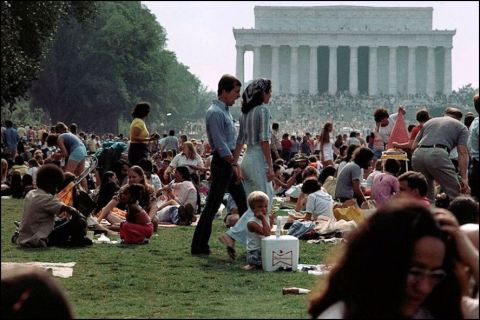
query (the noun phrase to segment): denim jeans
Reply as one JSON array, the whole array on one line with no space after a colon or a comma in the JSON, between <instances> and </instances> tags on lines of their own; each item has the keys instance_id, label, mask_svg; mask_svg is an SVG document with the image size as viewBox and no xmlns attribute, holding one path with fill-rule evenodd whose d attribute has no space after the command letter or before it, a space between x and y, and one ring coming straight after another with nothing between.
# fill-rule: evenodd
<instances>
[{"instance_id":1,"label":"denim jeans","mask_svg":"<svg viewBox=\"0 0 480 320\"><path fill-rule=\"evenodd\" d=\"M200 217L193 236L191 247L193 251L207 251L209 248L208 242L212 231L212 226L213 220L220 206L224 195L227 190L233 198L239 210L239 215L243 215L247 208L246 194L242 183L236 184L235 182L236 178L232 166L215 152L214 152L211 165L211 184L206 201L205 207Z\"/></svg>"}]
</instances>

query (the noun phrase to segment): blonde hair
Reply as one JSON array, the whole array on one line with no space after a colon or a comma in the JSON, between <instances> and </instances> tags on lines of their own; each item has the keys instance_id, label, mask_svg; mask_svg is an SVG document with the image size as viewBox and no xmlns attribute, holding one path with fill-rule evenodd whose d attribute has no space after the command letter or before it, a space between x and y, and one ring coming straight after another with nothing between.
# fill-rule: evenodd
<instances>
[{"instance_id":1,"label":"blonde hair","mask_svg":"<svg viewBox=\"0 0 480 320\"><path fill-rule=\"evenodd\" d=\"M192 142L188 141L187 141L183 143L184 144L182 145L187 147L189 151L189 155L188 158L192 160L194 160L196 158L197 152Z\"/></svg>"},{"instance_id":2,"label":"blonde hair","mask_svg":"<svg viewBox=\"0 0 480 320\"><path fill-rule=\"evenodd\" d=\"M252 209L254 208L256 204L266 202L268 205L269 199L269 197L264 192L260 191L254 191L250 193L247 199L248 204L251 210Z\"/></svg>"}]
</instances>

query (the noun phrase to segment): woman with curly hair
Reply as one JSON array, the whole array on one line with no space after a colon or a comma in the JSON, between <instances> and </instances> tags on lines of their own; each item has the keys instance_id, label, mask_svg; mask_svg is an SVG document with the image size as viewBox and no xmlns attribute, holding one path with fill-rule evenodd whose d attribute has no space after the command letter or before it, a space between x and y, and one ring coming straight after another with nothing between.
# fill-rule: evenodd
<instances>
[{"instance_id":1,"label":"woman with curly hair","mask_svg":"<svg viewBox=\"0 0 480 320\"><path fill-rule=\"evenodd\" d=\"M464 247L460 233L456 232L449 212L443 211L434 213L419 202L396 200L382 207L354 232L350 234L344 253L326 280L326 286L320 283L311 296L308 311L312 318L368 318L373 319L410 318L432 318L463 319L461 308L461 286L456 271L456 257L468 256L461 251L455 252L455 243L457 248ZM476 255L478 275L478 250Z\"/></svg>"}]
</instances>

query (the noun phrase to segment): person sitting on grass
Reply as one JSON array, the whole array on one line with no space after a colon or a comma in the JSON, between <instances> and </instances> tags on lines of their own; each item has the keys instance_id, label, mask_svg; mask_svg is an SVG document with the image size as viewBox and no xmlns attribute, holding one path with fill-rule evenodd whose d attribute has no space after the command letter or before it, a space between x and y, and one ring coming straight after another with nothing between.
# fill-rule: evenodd
<instances>
[{"instance_id":1,"label":"person sitting on grass","mask_svg":"<svg viewBox=\"0 0 480 320\"><path fill-rule=\"evenodd\" d=\"M128 169L128 181L126 185L122 186L119 192L130 185L139 183L143 185L146 191L142 193L142 197L139 201L140 206L148 212L151 218L157 209L156 204L156 200L154 188L150 185L146 183L144 172L142 168L135 165ZM104 218L112 225L108 227L114 231L118 231L119 224L125 220L126 215L125 208L119 203L118 196L114 195L112 199L107 204L97 215L97 220L100 224Z\"/></svg>"},{"instance_id":2,"label":"person sitting on grass","mask_svg":"<svg viewBox=\"0 0 480 320\"><path fill-rule=\"evenodd\" d=\"M176 182L170 184L158 190L157 195L164 192L166 193L164 202L162 202L154 216L151 215L152 219L160 223L165 224L189 225L196 220L194 213L197 206L197 192L195 187L191 181L190 173L188 168L184 166L180 166L175 169L174 175L174 179Z\"/></svg>"},{"instance_id":3,"label":"person sitting on grass","mask_svg":"<svg viewBox=\"0 0 480 320\"><path fill-rule=\"evenodd\" d=\"M454 214L460 225L469 224L477 224L478 226L479 220L479 203L472 197L468 195L462 195L452 200L449 204L448 210Z\"/></svg>"},{"instance_id":4,"label":"person sitting on grass","mask_svg":"<svg viewBox=\"0 0 480 320\"><path fill-rule=\"evenodd\" d=\"M415 319L458 319L469 318L468 314L463 315L461 307L462 291L457 262L461 262L475 270L475 279L478 284L478 252L459 230L458 223L449 211L432 211L421 203L410 199L392 201L381 207L354 232L350 234L347 245L339 258L338 262L326 278L322 279L311 294L308 312L313 319L340 319L361 318L390 319L394 318Z\"/></svg>"},{"instance_id":5,"label":"person sitting on grass","mask_svg":"<svg viewBox=\"0 0 480 320\"><path fill-rule=\"evenodd\" d=\"M129 184L126 188L122 188L118 198L119 202L127 206L127 211L126 220L120 224L120 236L122 243L129 244L141 244L148 243L148 239L152 236L154 227L147 213L138 203L145 191L144 185L140 184Z\"/></svg>"},{"instance_id":6,"label":"person sitting on grass","mask_svg":"<svg viewBox=\"0 0 480 320\"><path fill-rule=\"evenodd\" d=\"M261 248L261 240L262 238L271 234L271 225L273 221L268 221L267 215L269 200L268 196L264 192L258 191L254 191L248 196L247 200L249 208L245 214L249 211L253 211L253 217L248 220L247 225L247 264L244 268L244 270L251 270L262 267ZM271 218L274 215L270 215Z\"/></svg>"},{"instance_id":7,"label":"person sitting on grass","mask_svg":"<svg viewBox=\"0 0 480 320\"><path fill-rule=\"evenodd\" d=\"M322 186L325 191L333 197L335 195L336 179L336 172L337 172L334 166L332 165L327 165L321 172L318 178L318 180Z\"/></svg>"},{"instance_id":8,"label":"person sitting on grass","mask_svg":"<svg viewBox=\"0 0 480 320\"><path fill-rule=\"evenodd\" d=\"M54 319L76 319L71 305L64 291L57 281L46 271L36 266L22 266L11 269L2 270L1 279L2 305L1 318L8 319L32 319L40 317Z\"/></svg>"},{"instance_id":9,"label":"person sitting on grass","mask_svg":"<svg viewBox=\"0 0 480 320\"><path fill-rule=\"evenodd\" d=\"M37 188L29 192L26 196L24 202L24 211L21 223L19 229L19 236L17 240L17 244L23 247L71 246L78 246L91 245L92 241L85 236L87 224L85 218L78 210L73 207L66 205L59 200L55 198L55 194L63 183L64 177L63 171L57 166L53 164L46 164L39 168L37 175Z\"/></svg>"},{"instance_id":10,"label":"person sitting on grass","mask_svg":"<svg viewBox=\"0 0 480 320\"><path fill-rule=\"evenodd\" d=\"M303 182L302 188L302 193L307 194L306 206L304 220L310 220L315 221L319 215L324 215L333 218L333 204L334 202L332 196L322 189L322 187L319 181L315 179L308 179Z\"/></svg>"},{"instance_id":11,"label":"person sitting on grass","mask_svg":"<svg viewBox=\"0 0 480 320\"><path fill-rule=\"evenodd\" d=\"M377 175L374 178L371 190L372 192L372 197L375 201L377 206L383 205L388 202L391 197L395 194L399 192L399 182L397 176L400 170L400 164L398 160L394 159L386 159L384 166L384 172Z\"/></svg>"},{"instance_id":12,"label":"person sitting on grass","mask_svg":"<svg viewBox=\"0 0 480 320\"><path fill-rule=\"evenodd\" d=\"M95 214L99 213L108 203L118 191L120 188L117 176L113 171L105 171L102 176L100 187L97 197L96 202Z\"/></svg>"},{"instance_id":13,"label":"person sitting on grass","mask_svg":"<svg viewBox=\"0 0 480 320\"><path fill-rule=\"evenodd\" d=\"M303 171L299 168L295 168L290 175L284 171L280 165L274 163L273 168L275 175L273 182L275 194L278 196L284 196L286 191L293 185L296 181L297 176Z\"/></svg>"},{"instance_id":14,"label":"person sitting on grass","mask_svg":"<svg viewBox=\"0 0 480 320\"><path fill-rule=\"evenodd\" d=\"M425 177L422 173L414 171L407 171L398 177L399 185L399 192L396 197L410 197L418 200L423 203L426 207L430 207L430 202L427 197L428 185Z\"/></svg>"}]
</instances>

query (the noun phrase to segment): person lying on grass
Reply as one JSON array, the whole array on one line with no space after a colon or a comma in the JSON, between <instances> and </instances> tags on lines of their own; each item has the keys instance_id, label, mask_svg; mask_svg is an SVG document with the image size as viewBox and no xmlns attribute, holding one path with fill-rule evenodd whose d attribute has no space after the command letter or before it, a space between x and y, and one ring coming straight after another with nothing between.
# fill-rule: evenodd
<instances>
[{"instance_id":1,"label":"person lying on grass","mask_svg":"<svg viewBox=\"0 0 480 320\"><path fill-rule=\"evenodd\" d=\"M170 225L172 224L184 226L188 226L192 224L192 222L196 221L196 218L194 214L194 210L191 204L187 203L185 206L177 204L168 205L159 210L152 220L161 225Z\"/></svg>"},{"instance_id":2,"label":"person lying on grass","mask_svg":"<svg viewBox=\"0 0 480 320\"><path fill-rule=\"evenodd\" d=\"M253 211L254 216L248 220L247 225L247 265L243 267L246 270L260 269L262 267L261 248L261 242L262 238L271 234L271 225L273 221L268 221L267 214L269 199L265 193L260 191L254 191L248 196L247 201L249 206L249 210Z\"/></svg>"},{"instance_id":3,"label":"person lying on grass","mask_svg":"<svg viewBox=\"0 0 480 320\"><path fill-rule=\"evenodd\" d=\"M92 241L86 237L86 231L87 225L85 217L75 208L66 205L55 197L55 193L58 191L64 180L64 174L61 168L53 164L45 164L38 170L37 177L37 189L31 190L26 196L24 202L24 211L21 223L19 229L19 236L17 240L17 244L23 247L71 246L80 246L91 245Z\"/></svg>"},{"instance_id":4,"label":"person lying on grass","mask_svg":"<svg viewBox=\"0 0 480 320\"><path fill-rule=\"evenodd\" d=\"M141 244L148 243L148 239L152 236L154 227L146 211L138 203L145 191L143 184L131 184L121 190L118 198L120 203L127 205L127 211L126 220L120 224L120 236L122 243L129 244Z\"/></svg>"}]
</instances>

